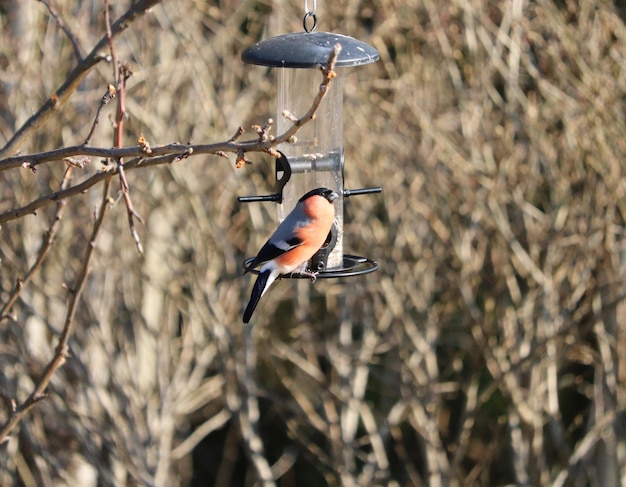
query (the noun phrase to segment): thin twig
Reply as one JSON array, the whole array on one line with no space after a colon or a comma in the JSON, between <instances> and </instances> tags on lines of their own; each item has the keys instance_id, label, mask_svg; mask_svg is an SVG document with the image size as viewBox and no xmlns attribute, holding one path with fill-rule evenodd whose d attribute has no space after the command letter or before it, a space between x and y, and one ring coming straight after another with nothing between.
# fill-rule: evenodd
<instances>
[{"instance_id":1,"label":"thin twig","mask_svg":"<svg viewBox=\"0 0 626 487\"><path fill-rule=\"evenodd\" d=\"M125 175L124 166L121 160L117 160L117 166L121 193L123 197L127 211L127 215L131 234L135 242L138 252L143 255L143 247L136 229L135 223L135 219L139 220L143 225L143 220L139 214L135 210L130 195L130 189Z\"/></svg>"},{"instance_id":2,"label":"thin twig","mask_svg":"<svg viewBox=\"0 0 626 487\"><path fill-rule=\"evenodd\" d=\"M135 219L139 220L143 225L143 220L139 214L135 211L130 194L130 188L124 170L123 159L116 159L121 193L124 199L130 231L139 253L143 255L143 249L135 223ZM119 91L115 138L115 147L121 147L123 140L123 125L126 111L125 106L125 99L126 83L132 72L127 64L119 67Z\"/></svg>"},{"instance_id":3,"label":"thin twig","mask_svg":"<svg viewBox=\"0 0 626 487\"><path fill-rule=\"evenodd\" d=\"M57 204L57 208L50 226L45 234L45 238L42 242L37 258L34 263L23 278L18 278L15 286L8 299L0 309L0 321L9 316L10 311L13 306L19 297L22 291L34 275L40 268L48 254L56 236L62 217L67 200L60 200ZM73 170L73 166L68 165L59 186L60 190L64 190L69 183Z\"/></svg>"},{"instance_id":4,"label":"thin twig","mask_svg":"<svg viewBox=\"0 0 626 487\"><path fill-rule=\"evenodd\" d=\"M615 424L616 414L615 409L610 409L604 413L601 417L597 419L595 424L587 430L585 436L577 443L573 453L569 456L568 464L560 471L551 485L551 487L562 487L566 482L569 477L573 475L576 466L586 457L592 453L595 445L602 440L604 430L611 429L611 424Z\"/></svg>"},{"instance_id":5,"label":"thin twig","mask_svg":"<svg viewBox=\"0 0 626 487\"><path fill-rule=\"evenodd\" d=\"M114 47L113 40L113 34L111 26L110 15L110 7L109 0L105 0L104 4L104 16L106 31L107 42L112 61L113 71L113 78L117 89L121 88L120 87L120 75L118 67L119 65L117 56L116 51Z\"/></svg>"},{"instance_id":6,"label":"thin twig","mask_svg":"<svg viewBox=\"0 0 626 487\"><path fill-rule=\"evenodd\" d=\"M79 63L83 60L82 50L78 41L76 37L60 17L56 11L51 5L50 3L45 0L39 0L47 9L50 14L54 19L59 27L66 35L70 41L73 47L74 53L76 58Z\"/></svg>"},{"instance_id":7,"label":"thin twig","mask_svg":"<svg viewBox=\"0 0 626 487\"><path fill-rule=\"evenodd\" d=\"M66 198L80 193L88 189L106 178L110 177L110 174L106 172L99 172L81 183L66 189L54 192L39 198L22 207L0 214L0 223L4 223L13 220L18 219L27 214L34 214L36 210L48 204L62 200Z\"/></svg>"},{"instance_id":8,"label":"thin twig","mask_svg":"<svg viewBox=\"0 0 626 487\"><path fill-rule=\"evenodd\" d=\"M109 84L105 93L102 98L97 110L93 123L87 136L85 140L84 145L89 145L92 139L95 132L96 127L99 123L100 118L100 114L102 110L116 95L117 91L114 85Z\"/></svg>"},{"instance_id":9,"label":"thin twig","mask_svg":"<svg viewBox=\"0 0 626 487\"><path fill-rule=\"evenodd\" d=\"M118 94L114 138L114 147L119 148L123 146L123 133L124 121L126 113L125 102L126 85L128 78L133 74L128 64L123 65L119 64L111 32L111 28L109 22L109 5L108 0L105 0L105 18L107 33L109 37L109 47L113 61L116 85ZM123 157L115 159L120 187L120 191L124 199L130 231L139 253L143 255L143 247L138 233L136 229L135 220L136 219L143 223L143 220L134 208L130 194L130 188L125 174Z\"/></svg>"},{"instance_id":10,"label":"thin twig","mask_svg":"<svg viewBox=\"0 0 626 487\"><path fill-rule=\"evenodd\" d=\"M75 325L74 316L91 267L91 261L96 247L95 243L103 225L104 220L109 208L109 193L111 182L110 178L104 183L102 203L89 240L81 269L77 277L76 283L72 290L64 325L53 357L46 367L35 388L24 402L16 406L5 423L0 428L0 445L5 441L10 433L31 409L40 401L45 398L45 391L57 369L65 363L68 351L68 343Z\"/></svg>"},{"instance_id":11,"label":"thin twig","mask_svg":"<svg viewBox=\"0 0 626 487\"><path fill-rule=\"evenodd\" d=\"M244 323L243 338L243 360L238 374L241 390L241 405L238 416L242 438L250 459L256 470L259 477L260 483L263 487L275 487L276 483L273 476L271 467L264 454L264 447L259 431L259 424L260 416L256 384L254 377L257 360L257 353L252 338L252 326Z\"/></svg>"},{"instance_id":12,"label":"thin twig","mask_svg":"<svg viewBox=\"0 0 626 487\"><path fill-rule=\"evenodd\" d=\"M245 131L246 130L242 127L240 125L234 135L227 141L230 142L235 142L239 140L244 133Z\"/></svg>"},{"instance_id":13,"label":"thin twig","mask_svg":"<svg viewBox=\"0 0 626 487\"><path fill-rule=\"evenodd\" d=\"M331 52L328 63L322 70L324 78L314 99L308 111L300 118L294 120L293 126L283 133L275 137L269 137L265 140L261 140L257 137L239 142L239 139L244 132L241 128L227 141L210 144L181 144L175 143L151 148L151 156L163 156L173 154L183 155L191 151L195 154L219 154L220 152L237 154L241 149L245 152L268 152L274 147L289 140L297 132L299 128L313 119L335 76L334 68L341 46L337 45ZM41 164L60 160L65 157L82 156L82 155L115 159L134 156L145 156L146 153L142 145L120 148L101 148L78 145L39 153L1 158L3 154L0 151L0 171L8 170L22 166L30 168L34 168Z\"/></svg>"},{"instance_id":14,"label":"thin twig","mask_svg":"<svg viewBox=\"0 0 626 487\"><path fill-rule=\"evenodd\" d=\"M65 321L53 358L48 364L36 386L26 400L12 409L11 413L5 424L0 427L0 444L5 442L10 432L38 402L45 398L45 391L57 369L65 363L68 351L68 342L73 332L75 324L74 318L89 272L97 238L102 228L104 220L109 208L109 194L112 182L112 173L99 173L104 175L105 180L101 207L94 226L86 251L82 267L77 277L76 283L72 290ZM158 2L153 0L146 0L138 2L111 27L107 21L107 40L112 41L114 34L126 29L135 17ZM45 120L46 104L22 128L5 147L0 154L5 153L12 145L17 143ZM87 70L77 73L78 67L68 78L64 87L72 80L79 82L84 76ZM123 165L119 164L118 171L120 175L120 184L126 184L123 175ZM121 147L121 140L116 136L116 144ZM79 66L85 66L92 54ZM73 90L66 89L65 95L69 96ZM56 104L59 97L57 93L52 109ZM62 188L58 193L62 193L68 190ZM118 104L118 114L120 109Z\"/></svg>"},{"instance_id":15,"label":"thin twig","mask_svg":"<svg viewBox=\"0 0 626 487\"><path fill-rule=\"evenodd\" d=\"M132 74L130 67L126 64L122 65L119 62L114 43L110 21L110 9L109 0L105 0L105 11L104 16L110 54L112 59L114 80L118 96L114 132L114 148L120 148L123 144L123 130L126 111L125 106L126 83L128 79ZM130 195L129 185L125 175L123 157L115 158L120 187L120 191L124 199L131 234L136 244L137 249L143 256L143 248L135 224L135 218L143 223L142 219L134 209Z\"/></svg>"},{"instance_id":16,"label":"thin twig","mask_svg":"<svg viewBox=\"0 0 626 487\"><path fill-rule=\"evenodd\" d=\"M334 69L336 59L341 47L337 44L332 51L328 63L322 70L324 78L312 103L305 115L295 120L293 125L281 135L264 139L260 137L239 142L234 141L239 131L228 141L211 144L188 145L174 144L157 147L150 147L150 152L146 152L147 143L144 139L138 146L123 148L97 148L85 146L77 146L41 153L8 158L0 161L0 171L22 166L31 169L42 163L74 156L100 156L117 160L123 157L137 156L136 157L110 171L97 173L78 184L65 190L47 194L21 207L10 209L0 214L0 224L17 219L53 202L81 193L113 174L118 174L121 167L125 173L138 167L146 167L169 163L198 154L214 154L222 156L226 153L244 154L250 152L272 152L273 148L279 144L287 141L304 125L313 119L335 76Z\"/></svg>"},{"instance_id":17,"label":"thin twig","mask_svg":"<svg viewBox=\"0 0 626 487\"><path fill-rule=\"evenodd\" d=\"M26 155L19 155L0 160L0 172L20 167L35 168L41 164L61 160L68 157L86 156L108 158L112 159L129 157L162 156L172 155L183 156L192 152L196 154L203 154L236 153L241 149L247 152L266 152L274 143L260 143L257 137L240 142L229 141L210 144L185 144L173 143L161 146L151 147L150 153L145 152L145 145L140 145L121 148L101 147L93 147L81 145L66 147L44 152Z\"/></svg>"},{"instance_id":18,"label":"thin twig","mask_svg":"<svg viewBox=\"0 0 626 487\"><path fill-rule=\"evenodd\" d=\"M64 83L57 90L20 128L0 151L0 158L4 158L11 154L15 154L24 141L44 124L53 113L71 96L93 67L103 60L107 60L108 56L103 53L104 48L108 45L108 36L104 35L86 57L74 69L67 77ZM111 26L111 35L115 37L128 28L136 18L142 15L149 9L160 3L161 0L139 0L132 4L128 10Z\"/></svg>"}]
</instances>

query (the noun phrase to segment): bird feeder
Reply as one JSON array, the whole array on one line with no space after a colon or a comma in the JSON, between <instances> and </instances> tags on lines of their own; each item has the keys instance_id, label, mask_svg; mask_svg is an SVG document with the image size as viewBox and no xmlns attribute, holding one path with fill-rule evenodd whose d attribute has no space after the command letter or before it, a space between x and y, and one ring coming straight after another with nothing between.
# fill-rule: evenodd
<instances>
[{"instance_id":1,"label":"bird feeder","mask_svg":"<svg viewBox=\"0 0 626 487\"><path fill-rule=\"evenodd\" d=\"M311 32L307 30L307 21L311 15L309 11L304 18L305 32L289 33L261 41L245 49L241 56L244 63L278 68L277 130L279 134L287 131L293 122L285 113L298 117L306 113L319 89L320 80L319 67L327 64L334 46L340 44L341 48L335 63L336 77L317 110L315 118L300 128L293 139L278 146L280 156L276 160L277 192L273 195L240 197L239 202L266 201L275 201L277 205L278 220L282 221L294 207L301 196L310 190L319 187L326 187L335 191L340 196L335 202L335 222L325 244L306 266L317 273L319 278L340 277L369 273L377 270L377 263L371 259L344 253L343 217L344 198L356 195L380 192L380 187L348 190L344 187L343 111L343 68L373 63L379 59L379 52L370 45L344 35L322 32ZM292 277L302 277L297 272ZM314 28L317 19L313 16Z\"/></svg>"}]
</instances>

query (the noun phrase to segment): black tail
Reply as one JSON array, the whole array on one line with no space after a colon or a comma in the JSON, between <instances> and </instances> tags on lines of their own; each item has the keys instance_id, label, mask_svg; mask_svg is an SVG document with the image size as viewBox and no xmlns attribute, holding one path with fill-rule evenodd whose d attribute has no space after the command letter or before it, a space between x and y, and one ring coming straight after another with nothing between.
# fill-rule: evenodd
<instances>
[{"instance_id":1,"label":"black tail","mask_svg":"<svg viewBox=\"0 0 626 487\"><path fill-rule=\"evenodd\" d=\"M243 317L243 322L248 324L252 315L262 295L271 272L269 269L265 271L260 273L254 285L249 302L245 310Z\"/></svg>"}]
</instances>

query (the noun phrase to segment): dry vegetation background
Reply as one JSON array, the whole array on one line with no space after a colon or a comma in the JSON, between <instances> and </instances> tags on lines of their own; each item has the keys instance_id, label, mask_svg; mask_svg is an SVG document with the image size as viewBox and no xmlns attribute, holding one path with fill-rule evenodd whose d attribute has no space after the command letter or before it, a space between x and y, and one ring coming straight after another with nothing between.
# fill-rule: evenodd
<instances>
[{"instance_id":1,"label":"dry vegetation background","mask_svg":"<svg viewBox=\"0 0 626 487\"><path fill-rule=\"evenodd\" d=\"M236 196L272 192L271 158L249 153L255 164L238 170L223 157L200 155L169 164L127 173L135 208L146 222L137 226L146 254L140 257L130 234L123 200L110 209L98 239L87 284L78 305L68 361L55 375L42 402L36 405L0 447L0 485L99 485L255 485L269 463L279 486L497 486L501 485L626 486L625 161L626 33L622 5L606 1L526 0L353 0L319 3L319 29L347 34L376 46L382 57L377 64L341 72L345 78L346 187L383 185L383 194L350 199L346 209L346 250L377 259L380 271L365 277L314 283L281 281L259 306L251 340L243 339L241 315L252 281L239 275L241 262L257 250L275 224L273 204L238 205ZM151 144L223 141L235 131L274 116L275 72L241 63L241 50L264 37L302 29L303 1L164 0L114 41L119 58L133 67L126 97L125 145L134 145L142 132ZM10 416L11 399L24 402L53 354L102 198L102 184L67 200L51 251L10 311L0 318L0 425ZM59 86L77 62L71 43L41 2L0 0L0 148ZM110 63L97 64L67 102L19 148L25 154L82 143L112 73ZM34 261L58 208L56 202L0 228L0 308ZM66 164L59 161L41 165L36 173L24 168L0 171L0 214L58 189ZM87 53L105 33L102 1L56 0L51 3ZM105 109L92 145L111 147L113 104ZM84 169L74 169L72 185L101 169L100 159L94 158ZM113 4L112 20L129 8L128 0Z\"/></svg>"}]
</instances>

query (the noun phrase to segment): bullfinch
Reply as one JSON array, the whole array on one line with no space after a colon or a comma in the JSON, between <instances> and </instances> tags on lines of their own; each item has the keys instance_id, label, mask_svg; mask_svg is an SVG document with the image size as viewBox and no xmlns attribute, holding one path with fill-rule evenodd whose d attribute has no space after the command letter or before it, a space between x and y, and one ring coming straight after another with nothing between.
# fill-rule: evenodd
<instances>
[{"instance_id":1,"label":"bullfinch","mask_svg":"<svg viewBox=\"0 0 626 487\"><path fill-rule=\"evenodd\" d=\"M338 194L327 188L316 188L302 196L292 211L281 223L253 260L245 267L244 274L261 265L258 277L254 285L249 302L243 316L243 322L248 323L260 299L275 279L282 275L292 273L302 264L310 259L323 245L331 229L335 215L333 201L338 198ZM317 274L306 272L313 280Z\"/></svg>"}]
</instances>

